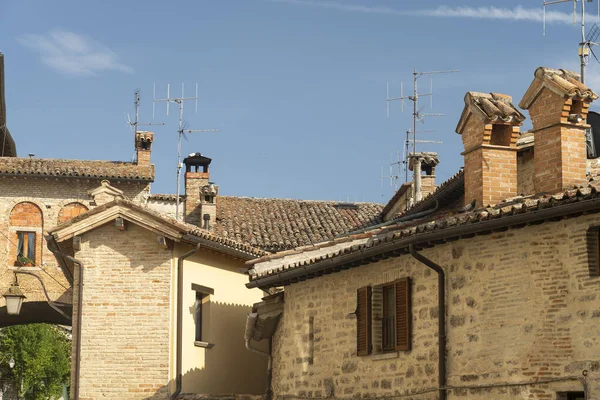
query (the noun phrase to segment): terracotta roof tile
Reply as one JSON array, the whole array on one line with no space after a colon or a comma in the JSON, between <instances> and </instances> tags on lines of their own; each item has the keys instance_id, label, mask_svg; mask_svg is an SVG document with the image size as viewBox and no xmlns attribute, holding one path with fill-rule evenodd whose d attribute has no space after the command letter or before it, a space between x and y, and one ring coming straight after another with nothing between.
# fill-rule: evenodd
<instances>
[{"instance_id":1,"label":"terracotta roof tile","mask_svg":"<svg viewBox=\"0 0 600 400\"><path fill-rule=\"evenodd\" d=\"M270 199L224 196L218 196L217 201L217 220L214 232L224 237L236 239L268 251L279 251L302 246L331 239L336 236L379 223L381 220L379 215L384 206L376 203L345 203L322 201L309 201L286 199Z\"/></svg>"},{"instance_id":2,"label":"terracotta roof tile","mask_svg":"<svg viewBox=\"0 0 600 400\"><path fill-rule=\"evenodd\" d=\"M109 179L143 181L152 182L154 179L154 165L139 165L129 162L76 160L60 159L27 158L7 157L0 157L0 175L24 175L46 177L81 178Z\"/></svg>"},{"instance_id":3,"label":"terracotta roof tile","mask_svg":"<svg viewBox=\"0 0 600 400\"><path fill-rule=\"evenodd\" d=\"M496 93L467 92L464 99L465 107L457 126L456 130L457 134L462 132L471 113L476 113L487 122L498 122L519 124L527 118L512 104L512 97L504 94Z\"/></svg>"},{"instance_id":4,"label":"terracotta roof tile","mask_svg":"<svg viewBox=\"0 0 600 400\"><path fill-rule=\"evenodd\" d=\"M350 241L345 243L339 240L331 240L316 244L310 249L301 248L283 253L271 254L246 263L254 267L251 273L252 280L298 267L300 263L304 266L338 256L342 254L350 254L367 248L402 239L415 235L465 225L526 213L531 213L543 209L561 206L587 200L593 200L600 201L599 182L592 181L588 186L576 188L552 195L539 195L523 197L516 197L492 207L478 209L473 211L462 213L449 213L443 216L438 215L428 217L436 219L403 222L383 227L375 227L371 230L355 235L351 235L343 238Z\"/></svg>"}]
</instances>

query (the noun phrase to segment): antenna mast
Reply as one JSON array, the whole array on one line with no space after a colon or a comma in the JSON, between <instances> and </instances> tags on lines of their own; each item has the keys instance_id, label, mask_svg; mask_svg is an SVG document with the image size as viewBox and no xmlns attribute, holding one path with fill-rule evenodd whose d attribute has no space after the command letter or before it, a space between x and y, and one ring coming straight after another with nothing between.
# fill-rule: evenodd
<instances>
[{"instance_id":1,"label":"antenna mast","mask_svg":"<svg viewBox=\"0 0 600 400\"><path fill-rule=\"evenodd\" d=\"M181 97L170 97L170 84L167 85L167 97L163 99L156 99L155 94L155 86L154 84L153 107L153 118L154 116L154 104L158 102L166 102L166 115L169 116L169 107L170 103L176 103L179 107L179 123L177 133L178 133L177 162L176 208L175 219L179 221L180 193L180 178L182 165L181 162L181 140L185 133L208 132L219 132L221 129L203 129L199 130L185 129L183 121L183 116L184 102L190 100L195 100L195 113L197 113L198 101L198 85L196 82L196 93L195 97L185 97L184 92L184 84L182 82Z\"/></svg>"},{"instance_id":2,"label":"antenna mast","mask_svg":"<svg viewBox=\"0 0 600 400\"><path fill-rule=\"evenodd\" d=\"M580 60L580 79L583 84L585 81L585 69L589 60L589 53L592 52L597 61L598 59L590 48L594 45L598 45L600 43L596 42L600 34L600 30L596 24L593 25L586 39L585 26L585 2L591 3L593 0L551 0L542 2L543 8L543 33L545 36L546 28L546 7L550 5L558 4L562 3L573 2L573 24L576 24L577 3L581 2L581 40L579 44L579 49L578 53ZM598 7L598 19L600 19L600 0L599 0Z\"/></svg>"},{"instance_id":3,"label":"antenna mast","mask_svg":"<svg viewBox=\"0 0 600 400\"><path fill-rule=\"evenodd\" d=\"M138 126L149 126L164 125L164 123L140 123L139 120L140 98L140 90L136 89L134 92L134 121L131 120L129 114L127 114L127 124L133 129L134 135L138 130Z\"/></svg>"},{"instance_id":4,"label":"antenna mast","mask_svg":"<svg viewBox=\"0 0 600 400\"><path fill-rule=\"evenodd\" d=\"M404 164L405 164L406 182L408 182L408 169L410 153L409 146L412 140L412 153L416 153L417 147L417 143L438 143L438 141L431 141L417 140L416 136L417 132L417 121L424 123L424 118L428 116L442 116L445 114L435 113L422 113L423 107L419 108L419 97L430 97L430 107L432 107L433 97L433 90L432 79L430 82L430 91L426 93L418 93L418 79L424 75L430 75L461 72L457 70L421 71L417 71L415 67L413 70L413 95L404 96L402 83L399 97L389 98L389 83L387 87L387 96L386 100L387 112L389 118L389 103L395 101L400 101L401 105L401 110L404 111L404 101L408 100L413 102L412 125L412 130L409 129L406 133L406 138L405 147L406 145ZM416 182L416 174L422 172L414 170L413 173L413 182ZM413 191L415 198L412 200L417 201L417 190Z\"/></svg>"}]
</instances>

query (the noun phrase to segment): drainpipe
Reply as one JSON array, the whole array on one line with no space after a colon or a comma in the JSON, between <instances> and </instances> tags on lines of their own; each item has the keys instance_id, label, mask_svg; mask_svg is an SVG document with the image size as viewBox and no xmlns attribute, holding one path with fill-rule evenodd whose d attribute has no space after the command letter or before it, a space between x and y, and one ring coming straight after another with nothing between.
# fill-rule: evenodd
<instances>
[{"instance_id":1,"label":"drainpipe","mask_svg":"<svg viewBox=\"0 0 600 400\"><path fill-rule=\"evenodd\" d=\"M445 274L443 268L431 260L416 251L414 244L410 244L409 247L411 256L436 272L438 276L438 364L439 400L447 400L446 352L446 324L445 319L446 315L445 296Z\"/></svg>"},{"instance_id":2,"label":"drainpipe","mask_svg":"<svg viewBox=\"0 0 600 400\"><path fill-rule=\"evenodd\" d=\"M271 400L272 396L271 386L272 378L272 362L271 349L272 343L269 337L269 350L268 352L252 347L251 342L255 325L258 318L258 313L249 313L247 318L245 332L245 345L248 350L262 355L268 357L267 375L267 379L265 400Z\"/></svg>"},{"instance_id":3,"label":"drainpipe","mask_svg":"<svg viewBox=\"0 0 600 400\"><path fill-rule=\"evenodd\" d=\"M78 287L77 316L76 331L75 368L73 399L75 400L79 400L80 378L81 356L81 336L82 318L83 296L84 266L82 262L58 250L58 245L55 250L48 246L47 247L55 256L59 256L74 263L78 266ZM50 235L47 238L48 243L54 241L54 237Z\"/></svg>"},{"instance_id":4,"label":"drainpipe","mask_svg":"<svg viewBox=\"0 0 600 400\"><path fill-rule=\"evenodd\" d=\"M171 395L170 399L175 400L181 392L182 388L182 323L183 319L182 315L183 301L183 263L185 259L191 256L200 250L201 245L199 242L195 248L187 252L178 258L177 277L177 323L176 362L176 387L175 392Z\"/></svg>"}]
</instances>

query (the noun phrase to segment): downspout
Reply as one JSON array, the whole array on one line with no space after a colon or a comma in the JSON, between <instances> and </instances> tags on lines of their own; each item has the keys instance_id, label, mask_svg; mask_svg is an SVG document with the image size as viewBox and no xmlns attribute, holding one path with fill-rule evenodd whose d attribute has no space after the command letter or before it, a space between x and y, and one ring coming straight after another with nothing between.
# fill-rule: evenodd
<instances>
[{"instance_id":1,"label":"downspout","mask_svg":"<svg viewBox=\"0 0 600 400\"><path fill-rule=\"evenodd\" d=\"M251 342L256 321L258 317L258 313L253 312L248 314L246 325L244 339L245 337L245 345L248 350L262 355L268 357L267 374L267 379L265 400L271 400L272 396L271 386L272 378L272 364L271 347L272 345L271 338L269 338L269 352L268 352L252 347Z\"/></svg>"},{"instance_id":2,"label":"downspout","mask_svg":"<svg viewBox=\"0 0 600 400\"><path fill-rule=\"evenodd\" d=\"M76 334L75 363L75 369L73 397L74 400L79 400L80 378L81 356L81 336L82 318L83 296L84 266L82 262L69 255L65 254L59 250L57 245L55 250L48 246L47 247L55 256L59 256L74 263L78 266L78 290L77 313ZM54 242L54 237L50 235L47 239L48 243Z\"/></svg>"},{"instance_id":3,"label":"downspout","mask_svg":"<svg viewBox=\"0 0 600 400\"><path fill-rule=\"evenodd\" d=\"M445 273L442 267L437 264L416 251L414 244L410 244L409 247L411 256L436 272L438 276L438 372L439 400L447 400L447 388L446 353L446 323L445 286Z\"/></svg>"},{"instance_id":4,"label":"downspout","mask_svg":"<svg viewBox=\"0 0 600 400\"><path fill-rule=\"evenodd\" d=\"M183 298L183 263L185 259L191 256L200 250L201 245L199 242L195 248L185 253L178 258L177 277L177 307L176 311L177 315L177 325L176 330L177 330L176 353L176 388L170 398L171 400L175 400L181 392L182 388L182 324L183 316L182 318Z\"/></svg>"}]
</instances>

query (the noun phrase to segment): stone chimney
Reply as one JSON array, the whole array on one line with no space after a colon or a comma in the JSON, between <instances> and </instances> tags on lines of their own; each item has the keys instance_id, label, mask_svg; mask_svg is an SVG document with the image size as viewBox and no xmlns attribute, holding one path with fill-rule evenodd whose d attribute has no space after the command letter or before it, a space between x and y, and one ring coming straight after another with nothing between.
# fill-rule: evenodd
<instances>
[{"instance_id":1,"label":"stone chimney","mask_svg":"<svg viewBox=\"0 0 600 400\"><path fill-rule=\"evenodd\" d=\"M495 93L490 94L473 92L467 92L464 99L465 106L456 129L457 133L462 135L464 151L465 205L476 199L476 208L496 204L503 200L517 195L517 148L516 143L520 127L525 117L512 103L512 98L507 95Z\"/></svg>"},{"instance_id":2,"label":"stone chimney","mask_svg":"<svg viewBox=\"0 0 600 400\"><path fill-rule=\"evenodd\" d=\"M415 203L426 197L435 190L435 168L439 163L438 154L434 152L419 152L409 154L409 169L412 171L420 171L420 173L414 174L414 185Z\"/></svg>"},{"instance_id":3,"label":"stone chimney","mask_svg":"<svg viewBox=\"0 0 600 400\"><path fill-rule=\"evenodd\" d=\"M216 200L218 193L218 187L209 181L209 166L212 160L198 153L193 153L184 159L185 169L185 192L186 198L184 211L185 221L203 228L209 230L213 228L216 221Z\"/></svg>"},{"instance_id":4,"label":"stone chimney","mask_svg":"<svg viewBox=\"0 0 600 400\"><path fill-rule=\"evenodd\" d=\"M554 193L578 186L586 183L586 151L585 132L588 127L586 120L590 103L598 98L597 94L579 81L579 75L570 71L539 67L535 72L533 81L519 104L521 108L528 110L533 124L534 144L534 164L535 174L534 181L535 193L545 192Z\"/></svg>"},{"instance_id":5,"label":"stone chimney","mask_svg":"<svg viewBox=\"0 0 600 400\"><path fill-rule=\"evenodd\" d=\"M137 131L135 134L135 144L137 164L140 165L150 165L151 149L154 137L154 133L146 131Z\"/></svg>"}]
</instances>

